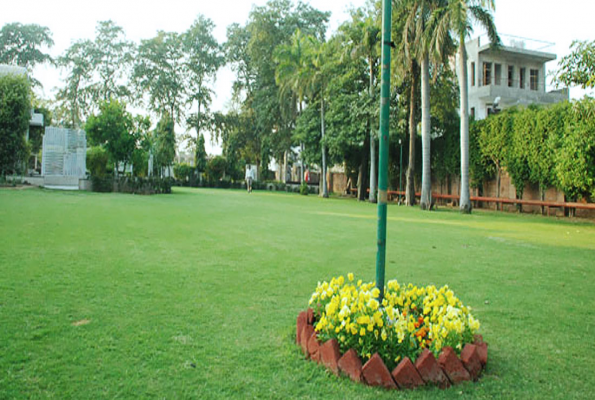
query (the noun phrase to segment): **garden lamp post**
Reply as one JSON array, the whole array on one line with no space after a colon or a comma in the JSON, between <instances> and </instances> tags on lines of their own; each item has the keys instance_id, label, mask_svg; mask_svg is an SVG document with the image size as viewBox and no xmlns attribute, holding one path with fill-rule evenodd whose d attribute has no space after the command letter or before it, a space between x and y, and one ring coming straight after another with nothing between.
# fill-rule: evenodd
<instances>
[{"instance_id":1,"label":"garden lamp post","mask_svg":"<svg viewBox=\"0 0 595 400\"><path fill-rule=\"evenodd\" d=\"M380 290L378 300L381 302L384 296L386 246L387 206L388 145L389 127L390 72L391 48L391 0L383 0L382 57L380 121L379 150L379 160L378 201L377 205L378 213L377 245L376 272L376 287Z\"/></svg>"}]
</instances>

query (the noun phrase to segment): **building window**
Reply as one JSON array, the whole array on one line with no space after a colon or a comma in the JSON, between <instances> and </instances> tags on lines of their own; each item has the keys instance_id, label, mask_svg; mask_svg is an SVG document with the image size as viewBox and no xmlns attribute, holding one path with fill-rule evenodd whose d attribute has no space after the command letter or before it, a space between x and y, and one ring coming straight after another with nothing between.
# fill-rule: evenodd
<instances>
[{"instance_id":1,"label":"building window","mask_svg":"<svg viewBox=\"0 0 595 400\"><path fill-rule=\"evenodd\" d=\"M520 68L520 88L523 89L525 88L525 82L526 68Z\"/></svg>"},{"instance_id":2,"label":"building window","mask_svg":"<svg viewBox=\"0 0 595 400\"><path fill-rule=\"evenodd\" d=\"M508 87L514 87L514 66L508 66Z\"/></svg>"},{"instance_id":3,"label":"building window","mask_svg":"<svg viewBox=\"0 0 595 400\"><path fill-rule=\"evenodd\" d=\"M483 66L483 85L489 85L493 82L491 82L492 74L492 64L490 63L484 63Z\"/></svg>"},{"instance_id":4,"label":"building window","mask_svg":"<svg viewBox=\"0 0 595 400\"><path fill-rule=\"evenodd\" d=\"M475 118L475 107L471 107L470 112L470 116L473 118Z\"/></svg>"},{"instance_id":5,"label":"building window","mask_svg":"<svg viewBox=\"0 0 595 400\"><path fill-rule=\"evenodd\" d=\"M501 85L501 82L502 68L501 64L494 64L494 66L495 72L494 70L495 78L495 85Z\"/></svg>"},{"instance_id":6,"label":"building window","mask_svg":"<svg viewBox=\"0 0 595 400\"><path fill-rule=\"evenodd\" d=\"M537 91L538 89L538 70L536 69L531 69L530 72L530 89L533 90Z\"/></svg>"},{"instance_id":7,"label":"building window","mask_svg":"<svg viewBox=\"0 0 595 400\"><path fill-rule=\"evenodd\" d=\"M475 62L471 62L471 86L475 86Z\"/></svg>"}]
</instances>

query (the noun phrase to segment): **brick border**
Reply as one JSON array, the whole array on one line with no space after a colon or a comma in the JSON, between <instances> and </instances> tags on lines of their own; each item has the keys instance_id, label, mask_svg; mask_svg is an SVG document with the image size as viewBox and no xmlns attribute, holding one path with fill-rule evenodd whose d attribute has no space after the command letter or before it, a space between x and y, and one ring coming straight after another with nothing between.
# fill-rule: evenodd
<instances>
[{"instance_id":1,"label":"brick border","mask_svg":"<svg viewBox=\"0 0 595 400\"><path fill-rule=\"evenodd\" d=\"M444 347L437 360L427 348L413 364L406 356L392 372L387 370L381 357L376 353L364 366L355 351L351 349L344 354L340 353L338 344L334 338L324 343L319 341L314 326L315 321L313 310L309 309L298 314L296 327L296 341L301 347L306 357L323 365L337 375L340 371L348 376L355 382L363 382L371 386L379 386L389 389L397 390L402 389L412 389L419 386L423 383L431 384L443 389L464 381L477 380L485 368L487 361L487 345L481 335L475 335L474 344L466 344L459 358L451 347Z\"/></svg>"}]
</instances>

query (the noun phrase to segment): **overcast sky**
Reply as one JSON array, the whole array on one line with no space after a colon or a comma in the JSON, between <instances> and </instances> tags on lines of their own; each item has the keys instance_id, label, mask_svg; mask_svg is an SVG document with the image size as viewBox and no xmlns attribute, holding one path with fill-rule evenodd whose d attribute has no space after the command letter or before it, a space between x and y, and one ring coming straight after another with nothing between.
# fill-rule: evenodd
<instances>
[{"instance_id":1,"label":"overcast sky","mask_svg":"<svg viewBox=\"0 0 595 400\"><path fill-rule=\"evenodd\" d=\"M0 14L0 26L12 22L27 24L34 23L47 27L51 30L55 44L49 51L52 56L59 56L74 41L80 39L94 39L97 22L110 19L123 28L128 39L138 43L142 39L153 38L158 30L181 32L186 31L199 13L213 20L216 25L215 36L222 43L226 38L226 27L234 22L245 24L253 5L264 5L266 0L245 1L241 0L169 0L163 1L147 0L140 2L129 0L76 1L70 0L4 0ZM595 2L591 0L568 0L564 2L549 0L496 0L495 20L499 33L556 43L546 51L557 54L558 58L568 54L572 39L594 40L592 19L595 14ZM331 11L330 32L334 31L340 23L348 18L348 9L352 6L362 6L366 0L305 0L320 10ZM215 88L216 92L212 109L221 110L230 99L233 74L227 69L223 69L218 76ZM52 98L56 88L62 84L59 71L53 68L39 67L33 73L44 86L43 98ZM584 92L572 89L570 97L580 97ZM219 148L208 145L207 152L212 153L220 152ZM556 68L556 62L549 62L548 71Z\"/></svg>"}]
</instances>

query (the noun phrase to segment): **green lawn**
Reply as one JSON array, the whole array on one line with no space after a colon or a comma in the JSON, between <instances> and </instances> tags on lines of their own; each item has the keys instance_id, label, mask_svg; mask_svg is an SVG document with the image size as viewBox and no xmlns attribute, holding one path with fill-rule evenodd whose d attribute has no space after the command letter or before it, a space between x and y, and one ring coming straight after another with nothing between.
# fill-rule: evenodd
<instances>
[{"instance_id":1,"label":"green lawn","mask_svg":"<svg viewBox=\"0 0 595 400\"><path fill-rule=\"evenodd\" d=\"M296 316L306 305L318 281L351 272L370 282L375 277L376 206L353 201L274 193L174 188L173 195L150 196L0 189L0 399L9 398L319 398L323 399L368 398L590 398L595 384L595 278L595 224L534 216L484 212L466 216L443 209L431 213L395 206L388 207L387 279L424 284L449 285L481 322L484 338L490 344L487 371L478 383L461 385L445 391L429 388L408 392L384 392L329 375L321 366L305 361L294 341Z\"/></svg>"}]
</instances>

